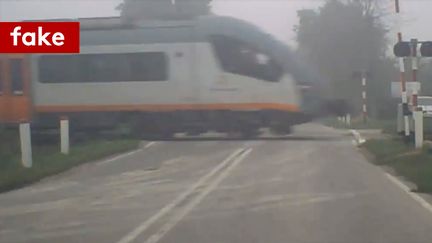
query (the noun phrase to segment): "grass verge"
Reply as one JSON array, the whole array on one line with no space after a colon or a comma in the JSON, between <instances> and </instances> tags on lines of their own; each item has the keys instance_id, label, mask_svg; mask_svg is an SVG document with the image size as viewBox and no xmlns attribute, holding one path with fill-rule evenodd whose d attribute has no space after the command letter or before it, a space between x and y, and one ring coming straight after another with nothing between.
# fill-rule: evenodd
<instances>
[{"instance_id":1,"label":"grass verge","mask_svg":"<svg viewBox=\"0 0 432 243\"><path fill-rule=\"evenodd\" d=\"M396 121L392 120L382 120L370 119L365 123L360 119L353 119L350 126L340 121L335 118L327 118L322 120L321 119L321 123L327 126L328 126L340 129L380 129L385 133L396 133Z\"/></svg>"},{"instance_id":2,"label":"grass verge","mask_svg":"<svg viewBox=\"0 0 432 243\"><path fill-rule=\"evenodd\" d=\"M16 189L38 181L46 177L60 173L80 164L103 158L107 156L124 152L137 148L139 143L139 140L114 140L110 141L102 140L93 140L71 146L71 150L69 155L60 154L58 145L33 145L33 168L27 169L22 167L20 161L19 144L15 132L7 133L4 132L0 134L0 192Z\"/></svg>"},{"instance_id":3,"label":"grass verge","mask_svg":"<svg viewBox=\"0 0 432 243\"><path fill-rule=\"evenodd\" d=\"M362 146L375 157L373 161L374 164L388 166L394 169L396 173L402 176L408 180L416 184L418 192L432 193L432 152L431 148L427 146L422 150L416 150L410 145L405 144L400 138L394 138L390 139L380 139L370 140L365 143Z\"/></svg>"}]
</instances>

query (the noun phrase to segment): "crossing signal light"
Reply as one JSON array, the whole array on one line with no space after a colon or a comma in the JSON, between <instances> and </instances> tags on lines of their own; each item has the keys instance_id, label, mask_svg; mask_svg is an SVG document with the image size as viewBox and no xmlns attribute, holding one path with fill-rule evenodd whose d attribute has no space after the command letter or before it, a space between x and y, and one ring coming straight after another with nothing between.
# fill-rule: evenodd
<instances>
[{"instance_id":1,"label":"crossing signal light","mask_svg":"<svg viewBox=\"0 0 432 243\"><path fill-rule=\"evenodd\" d=\"M398 42L394 47L394 52L395 56L400 57L407 57L411 56L411 47L409 42Z\"/></svg>"},{"instance_id":2,"label":"crossing signal light","mask_svg":"<svg viewBox=\"0 0 432 243\"><path fill-rule=\"evenodd\" d=\"M432 57L432 41L428 41L423 43L422 44L420 50L421 55L424 57Z\"/></svg>"},{"instance_id":3,"label":"crossing signal light","mask_svg":"<svg viewBox=\"0 0 432 243\"><path fill-rule=\"evenodd\" d=\"M400 57L409 57L413 55L410 42L398 42L394 47L394 52L395 56ZM427 42L422 42L420 49L421 56L426 57L432 57L432 41L425 41ZM415 52L418 47L414 47ZM413 54L416 55L415 53Z\"/></svg>"}]
</instances>

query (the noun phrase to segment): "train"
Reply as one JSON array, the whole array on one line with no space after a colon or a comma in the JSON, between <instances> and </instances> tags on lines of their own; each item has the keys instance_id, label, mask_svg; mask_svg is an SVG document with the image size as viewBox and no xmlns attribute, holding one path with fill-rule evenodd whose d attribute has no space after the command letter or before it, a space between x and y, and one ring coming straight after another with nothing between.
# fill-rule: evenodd
<instances>
[{"instance_id":1,"label":"train","mask_svg":"<svg viewBox=\"0 0 432 243\"><path fill-rule=\"evenodd\" d=\"M237 132L249 137L256 136L260 128L269 128L277 134L289 134L293 125L307 122L321 114L326 106L317 84L305 78L293 53L288 46L254 25L245 21L230 17L212 16L202 16L191 20L161 21L145 21L132 24L123 22L119 17L106 18L64 19L59 21L77 21L81 23L80 54L0 55L0 122L6 124L30 121L32 127L41 129L56 127L61 116L70 119L71 128L92 131L109 128L121 123L128 124L136 134L170 137L177 133L200 134L209 131L230 133Z\"/></svg>"}]
</instances>

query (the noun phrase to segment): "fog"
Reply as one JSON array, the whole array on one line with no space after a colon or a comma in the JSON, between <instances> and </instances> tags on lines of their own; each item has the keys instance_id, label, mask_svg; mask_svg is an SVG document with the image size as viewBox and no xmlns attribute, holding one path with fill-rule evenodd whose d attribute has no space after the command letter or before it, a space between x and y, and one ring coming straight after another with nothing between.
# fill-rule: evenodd
<instances>
[{"instance_id":1,"label":"fog","mask_svg":"<svg viewBox=\"0 0 432 243\"><path fill-rule=\"evenodd\" d=\"M213 0L212 7L213 12L220 15L224 15L233 16L247 20L256 24L285 42L295 44L295 34L292 29L297 23L297 11L304 8L317 8L322 4L322 0ZM27 19L65 18L88 17L111 16L117 15L120 13L114 9L122 0L7 0L0 0L0 21L17 21ZM423 40L427 39L432 40L432 31L429 31L429 25L432 20L429 11L432 7L432 1L418 0L401 0L401 7L403 14L403 23L402 30L406 39L412 38L416 37ZM395 31L394 19L391 14L393 10L393 0L385 0L387 1L384 5L385 11L390 14L386 17L388 25L390 29L390 38Z\"/></svg>"}]
</instances>

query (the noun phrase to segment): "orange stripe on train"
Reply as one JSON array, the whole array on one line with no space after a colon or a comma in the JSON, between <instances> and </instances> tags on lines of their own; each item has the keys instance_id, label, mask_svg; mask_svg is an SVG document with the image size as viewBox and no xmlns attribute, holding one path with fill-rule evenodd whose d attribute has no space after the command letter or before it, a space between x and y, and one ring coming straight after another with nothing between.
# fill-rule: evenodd
<instances>
[{"instance_id":1,"label":"orange stripe on train","mask_svg":"<svg viewBox=\"0 0 432 243\"><path fill-rule=\"evenodd\" d=\"M58 105L36 106L34 111L43 113L64 112L95 112L132 111L170 111L183 110L181 111L190 110L260 110L264 109L273 110L277 110L295 112L299 112L300 108L296 105L290 104L268 103L222 103L217 104L155 104L147 105L149 104L137 105Z\"/></svg>"}]
</instances>

